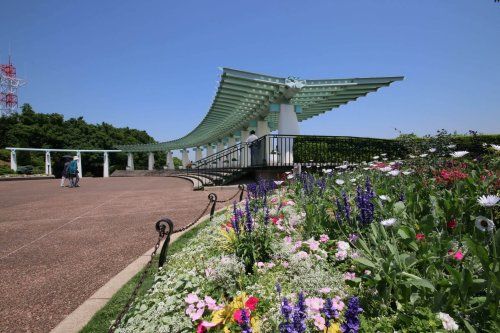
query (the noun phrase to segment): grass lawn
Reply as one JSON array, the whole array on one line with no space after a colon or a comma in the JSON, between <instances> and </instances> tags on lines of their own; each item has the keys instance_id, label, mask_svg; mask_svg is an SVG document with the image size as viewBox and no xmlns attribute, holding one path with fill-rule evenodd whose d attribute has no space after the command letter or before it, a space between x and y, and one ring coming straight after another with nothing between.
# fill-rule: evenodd
<instances>
[{"instance_id":1,"label":"grass lawn","mask_svg":"<svg viewBox=\"0 0 500 333\"><path fill-rule=\"evenodd\" d=\"M119 290L102 309L98 311L80 332L83 333L94 333L107 332L111 324L115 319L126 303L140 277L144 270L138 273ZM169 255L177 252L192 240L196 235L198 231L206 225L207 221L203 221L185 233L172 243L170 244L168 253ZM155 256L152 267L147 274L145 280L138 293L137 298L145 294L153 284L154 276L157 271L158 263L158 256ZM164 267L168 270L168 260Z\"/></svg>"}]
</instances>

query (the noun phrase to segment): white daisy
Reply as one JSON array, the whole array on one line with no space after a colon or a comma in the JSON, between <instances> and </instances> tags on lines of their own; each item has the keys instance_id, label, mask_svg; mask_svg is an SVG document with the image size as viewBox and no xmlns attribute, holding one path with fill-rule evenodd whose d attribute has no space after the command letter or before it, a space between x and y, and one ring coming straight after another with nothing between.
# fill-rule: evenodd
<instances>
[{"instance_id":1,"label":"white daisy","mask_svg":"<svg viewBox=\"0 0 500 333\"><path fill-rule=\"evenodd\" d=\"M389 218L391 219L382 220L380 223L381 225L385 227L389 227L395 224L396 223L396 219L394 218Z\"/></svg>"},{"instance_id":2,"label":"white daisy","mask_svg":"<svg viewBox=\"0 0 500 333\"><path fill-rule=\"evenodd\" d=\"M340 169L347 169L348 165L346 164L342 165L341 165L336 168Z\"/></svg>"},{"instance_id":3,"label":"white daisy","mask_svg":"<svg viewBox=\"0 0 500 333\"><path fill-rule=\"evenodd\" d=\"M278 186L279 186L284 182L280 180L278 181L274 181L274 183Z\"/></svg>"},{"instance_id":4,"label":"white daisy","mask_svg":"<svg viewBox=\"0 0 500 333\"><path fill-rule=\"evenodd\" d=\"M373 159L375 160L379 159L379 156L374 156Z\"/></svg>"},{"instance_id":5,"label":"white daisy","mask_svg":"<svg viewBox=\"0 0 500 333\"><path fill-rule=\"evenodd\" d=\"M381 156L386 156L388 154L386 153L382 153Z\"/></svg>"},{"instance_id":6,"label":"white daisy","mask_svg":"<svg viewBox=\"0 0 500 333\"><path fill-rule=\"evenodd\" d=\"M381 168L380 167L380 171L384 172L388 172L392 170L393 169L389 166Z\"/></svg>"},{"instance_id":7,"label":"white daisy","mask_svg":"<svg viewBox=\"0 0 500 333\"><path fill-rule=\"evenodd\" d=\"M287 176L287 179L292 179L295 177L293 176L295 175L291 174Z\"/></svg>"},{"instance_id":8,"label":"white daisy","mask_svg":"<svg viewBox=\"0 0 500 333\"><path fill-rule=\"evenodd\" d=\"M358 180L355 178L353 178L349 180L353 183L354 183Z\"/></svg>"},{"instance_id":9,"label":"white daisy","mask_svg":"<svg viewBox=\"0 0 500 333\"><path fill-rule=\"evenodd\" d=\"M433 153L436 152L437 149L435 148L431 148L430 147L429 152Z\"/></svg>"},{"instance_id":10,"label":"white daisy","mask_svg":"<svg viewBox=\"0 0 500 333\"><path fill-rule=\"evenodd\" d=\"M443 328L447 331L456 331L460 328L459 327L454 320L449 314L445 313L439 312L438 317L442 322Z\"/></svg>"},{"instance_id":11,"label":"white daisy","mask_svg":"<svg viewBox=\"0 0 500 333\"><path fill-rule=\"evenodd\" d=\"M491 144L491 146L494 150L499 151L500 151L500 145Z\"/></svg>"},{"instance_id":12,"label":"white daisy","mask_svg":"<svg viewBox=\"0 0 500 333\"><path fill-rule=\"evenodd\" d=\"M390 201L390 200L389 196L385 195L379 195L379 198L383 201Z\"/></svg>"},{"instance_id":13,"label":"white daisy","mask_svg":"<svg viewBox=\"0 0 500 333\"><path fill-rule=\"evenodd\" d=\"M428 156L429 155L425 153L420 155L419 156L423 158Z\"/></svg>"},{"instance_id":14,"label":"white daisy","mask_svg":"<svg viewBox=\"0 0 500 333\"><path fill-rule=\"evenodd\" d=\"M455 158L459 158L464 156L468 154L468 152L466 151L457 151L450 154L450 155Z\"/></svg>"},{"instance_id":15,"label":"white daisy","mask_svg":"<svg viewBox=\"0 0 500 333\"><path fill-rule=\"evenodd\" d=\"M447 148L452 149L456 148L456 145L455 144L451 144L447 146Z\"/></svg>"},{"instance_id":16,"label":"white daisy","mask_svg":"<svg viewBox=\"0 0 500 333\"><path fill-rule=\"evenodd\" d=\"M397 162L393 161L388 164L391 166L392 166L396 164L396 163Z\"/></svg>"},{"instance_id":17,"label":"white daisy","mask_svg":"<svg viewBox=\"0 0 500 333\"><path fill-rule=\"evenodd\" d=\"M328 174L332 172L332 169L323 169L323 171L322 169L323 173Z\"/></svg>"},{"instance_id":18,"label":"white daisy","mask_svg":"<svg viewBox=\"0 0 500 333\"><path fill-rule=\"evenodd\" d=\"M335 180L336 184L341 185L343 185L345 183L344 180L340 179L337 179Z\"/></svg>"},{"instance_id":19,"label":"white daisy","mask_svg":"<svg viewBox=\"0 0 500 333\"><path fill-rule=\"evenodd\" d=\"M417 156L415 156L411 154L410 153L409 158L411 158L412 159L416 157Z\"/></svg>"},{"instance_id":20,"label":"white daisy","mask_svg":"<svg viewBox=\"0 0 500 333\"><path fill-rule=\"evenodd\" d=\"M401 173L400 172L399 170L391 170L393 171L389 171L388 174L392 176L397 176Z\"/></svg>"},{"instance_id":21,"label":"white daisy","mask_svg":"<svg viewBox=\"0 0 500 333\"><path fill-rule=\"evenodd\" d=\"M486 196L484 195L480 197L477 200L480 205L484 207L492 207L496 205L500 200L500 197L499 197L495 195L488 195Z\"/></svg>"},{"instance_id":22,"label":"white daisy","mask_svg":"<svg viewBox=\"0 0 500 333\"><path fill-rule=\"evenodd\" d=\"M475 224L476 228L483 232L487 231L490 232L494 230L495 226L493 221L483 216L478 216L475 221Z\"/></svg>"},{"instance_id":23,"label":"white daisy","mask_svg":"<svg viewBox=\"0 0 500 333\"><path fill-rule=\"evenodd\" d=\"M402 172L404 176L405 175L409 175L413 173L413 171L411 170L407 170Z\"/></svg>"}]
</instances>

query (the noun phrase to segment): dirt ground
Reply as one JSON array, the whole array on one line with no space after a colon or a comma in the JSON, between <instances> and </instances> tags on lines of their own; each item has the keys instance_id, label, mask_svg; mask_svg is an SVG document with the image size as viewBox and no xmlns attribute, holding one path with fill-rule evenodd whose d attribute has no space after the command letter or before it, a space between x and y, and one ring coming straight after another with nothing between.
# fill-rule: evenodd
<instances>
[{"instance_id":1,"label":"dirt ground","mask_svg":"<svg viewBox=\"0 0 500 333\"><path fill-rule=\"evenodd\" d=\"M153 224L162 217L170 217L178 228L191 222L205 207L208 201L206 191L192 191L192 184L187 180L163 177L112 178L83 178L80 188L60 188L58 180L5 181L0 183L0 332L48 332L112 277L153 246L158 237ZM228 198L237 191L216 191L220 201Z\"/></svg>"}]
</instances>

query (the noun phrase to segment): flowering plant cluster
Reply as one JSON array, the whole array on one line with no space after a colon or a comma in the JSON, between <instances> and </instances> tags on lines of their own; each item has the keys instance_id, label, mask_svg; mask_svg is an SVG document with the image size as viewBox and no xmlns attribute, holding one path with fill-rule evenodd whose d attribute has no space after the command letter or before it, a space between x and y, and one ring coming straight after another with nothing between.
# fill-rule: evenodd
<instances>
[{"instance_id":1,"label":"flowering plant cluster","mask_svg":"<svg viewBox=\"0 0 500 333\"><path fill-rule=\"evenodd\" d=\"M286 173L277 181L262 181L248 186L248 196L228 208L199 230L188 245L170 258L167 266L158 273L151 291L134 305L119 330L123 332L293 332L440 332L444 331L495 332L499 330L500 236L498 229L499 208L498 153L475 160L470 154L455 154L451 148L443 154L438 146L400 160L390 161L383 153L370 162L318 169L307 168L300 174Z\"/></svg>"}]
</instances>

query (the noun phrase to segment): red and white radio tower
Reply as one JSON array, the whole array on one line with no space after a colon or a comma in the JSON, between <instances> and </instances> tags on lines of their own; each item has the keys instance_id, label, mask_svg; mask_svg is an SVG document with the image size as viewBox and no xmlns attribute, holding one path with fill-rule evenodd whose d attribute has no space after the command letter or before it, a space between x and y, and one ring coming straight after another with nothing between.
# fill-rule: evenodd
<instances>
[{"instance_id":1,"label":"red and white radio tower","mask_svg":"<svg viewBox=\"0 0 500 333\"><path fill-rule=\"evenodd\" d=\"M16 111L18 106L18 99L17 92L18 88L26 84L26 81L16 77L16 67L12 64L10 55L8 64L0 64L0 113L3 115L8 115Z\"/></svg>"}]
</instances>

